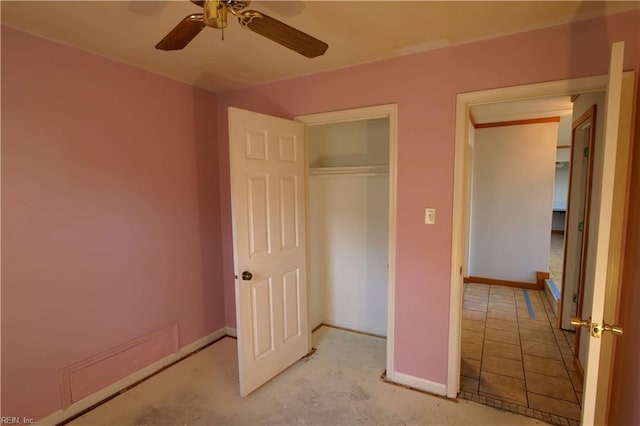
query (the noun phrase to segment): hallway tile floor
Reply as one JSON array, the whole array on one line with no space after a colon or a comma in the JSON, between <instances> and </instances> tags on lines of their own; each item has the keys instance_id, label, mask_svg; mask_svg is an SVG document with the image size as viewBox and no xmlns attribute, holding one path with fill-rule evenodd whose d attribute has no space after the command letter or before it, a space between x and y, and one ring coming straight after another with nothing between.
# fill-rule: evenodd
<instances>
[{"instance_id":1,"label":"hallway tile floor","mask_svg":"<svg viewBox=\"0 0 640 426\"><path fill-rule=\"evenodd\" d=\"M550 277L554 282L559 290L562 288L564 248L564 234L551 234L550 253L549 269Z\"/></svg>"},{"instance_id":2,"label":"hallway tile floor","mask_svg":"<svg viewBox=\"0 0 640 426\"><path fill-rule=\"evenodd\" d=\"M502 286L469 283L465 285L463 313L460 397L506 409L560 425L575 425L579 424L582 383L573 363L572 346L573 333L561 331L554 326L557 320L543 292Z\"/></svg>"}]
</instances>

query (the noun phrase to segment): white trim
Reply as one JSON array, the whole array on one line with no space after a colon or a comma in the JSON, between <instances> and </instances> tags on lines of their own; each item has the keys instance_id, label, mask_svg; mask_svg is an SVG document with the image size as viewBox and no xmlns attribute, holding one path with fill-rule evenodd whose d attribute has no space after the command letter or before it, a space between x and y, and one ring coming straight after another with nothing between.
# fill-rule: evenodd
<instances>
[{"instance_id":1,"label":"white trim","mask_svg":"<svg viewBox=\"0 0 640 426\"><path fill-rule=\"evenodd\" d=\"M343 330L358 333L366 334L371 335L377 337L386 339L387 328L373 328L366 325L361 324L345 323L338 321L334 321L322 320L320 324L322 326L332 327Z\"/></svg>"},{"instance_id":2,"label":"white trim","mask_svg":"<svg viewBox=\"0 0 640 426\"><path fill-rule=\"evenodd\" d=\"M569 80L564 80L459 94L457 98L455 136L454 165L454 181L452 231L449 331L447 385L447 396L456 398L459 388L461 332L462 301L462 281L459 274L459 268L463 266L464 258L464 242L465 234L464 229L465 217L469 209L464 203L465 190L464 186L465 160L465 147L468 137L469 108L474 105L538 98L571 95L606 90L607 76L596 76Z\"/></svg>"},{"instance_id":3,"label":"white trim","mask_svg":"<svg viewBox=\"0 0 640 426\"><path fill-rule=\"evenodd\" d=\"M456 398L459 388L461 345L461 327L462 311L461 306L463 279L464 274L460 274L460 268L464 268L465 252L464 254L466 232L464 228L465 224L465 216L468 206L465 206L464 174L466 170L465 163L465 155L468 136L468 107L463 99L461 94L457 96L454 160L454 184L452 230L451 278L450 291L449 329L448 351L447 397Z\"/></svg>"},{"instance_id":4,"label":"white trim","mask_svg":"<svg viewBox=\"0 0 640 426\"><path fill-rule=\"evenodd\" d=\"M388 273L388 301L387 324L387 354L386 365L387 377L392 380L396 380L395 361L395 311L396 303L395 299L396 281L396 251L397 237L396 233L397 217L397 172L398 166L397 162L398 142L398 106L395 104L389 107L389 131L390 135L389 168L389 228L388 233L389 237L388 260L389 258Z\"/></svg>"},{"instance_id":5,"label":"white trim","mask_svg":"<svg viewBox=\"0 0 640 426\"><path fill-rule=\"evenodd\" d=\"M56 425L76 415L86 409L116 394L139 381L147 378L168 365L198 350L216 340L228 335L229 327L223 327L208 335L182 347L178 352L171 354L100 390L72 404L66 409L57 411L35 422L38 425Z\"/></svg>"},{"instance_id":6,"label":"white trim","mask_svg":"<svg viewBox=\"0 0 640 426\"><path fill-rule=\"evenodd\" d=\"M393 109L397 115L397 104L389 104L345 110L319 113L293 117L294 119L307 125L317 125L337 123L390 117L393 113Z\"/></svg>"},{"instance_id":7,"label":"white trim","mask_svg":"<svg viewBox=\"0 0 640 426\"><path fill-rule=\"evenodd\" d=\"M338 167L316 167L307 169L310 176L336 176L341 175L364 176L387 175L390 168L386 165L382 165L380 166L360 166Z\"/></svg>"},{"instance_id":8,"label":"white trim","mask_svg":"<svg viewBox=\"0 0 640 426\"><path fill-rule=\"evenodd\" d=\"M223 328L225 329L225 334L228 336L232 337L237 338L237 332L236 328L230 327L226 326L228 327Z\"/></svg>"},{"instance_id":9,"label":"white trim","mask_svg":"<svg viewBox=\"0 0 640 426\"><path fill-rule=\"evenodd\" d=\"M395 381L394 359L395 307L396 239L397 171L398 120L398 104L388 104L348 110L328 112L294 117L294 119L303 123L308 126L379 118L389 118L389 210L388 249L388 292L387 315L387 349L386 364L387 376L391 381ZM307 257L310 252L307 248Z\"/></svg>"},{"instance_id":10,"label":"white trim","mask_svg":"<svg viewBox=\"0 0 640 426\"><path fill-rule=\"evenodd\" d=\"M393 380L388 380L394 383L403 385L422 391L441 396L447 396L446 388L447 389L446 384L434 382L396 371Z\"/></svg>"}]
</instances>

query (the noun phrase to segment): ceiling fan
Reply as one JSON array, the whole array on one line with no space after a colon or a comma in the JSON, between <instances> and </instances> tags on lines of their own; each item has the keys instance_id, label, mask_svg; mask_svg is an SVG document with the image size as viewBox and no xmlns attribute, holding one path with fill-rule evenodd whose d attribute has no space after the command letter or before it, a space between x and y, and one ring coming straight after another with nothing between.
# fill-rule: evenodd
<instances>
[{"instance_id":1,"label":"ceiling fan","mask_svg":"<svg viewBox=\"0 0 640 426\"><path fill-rule=\"evenodd\" d=\"M324 54L328 47L326 43L273 18L263 13L252 10L245 10L251 0L189 0L195 4L204 8L203 13L192 14L186 17L163 38L154 48L161 50L181 50L206 26L223 30L227 25L227 17L228 13L238 18L239 23L244 27L303 55L309 58L313 58Z\"/></svg>"}]
</instances>

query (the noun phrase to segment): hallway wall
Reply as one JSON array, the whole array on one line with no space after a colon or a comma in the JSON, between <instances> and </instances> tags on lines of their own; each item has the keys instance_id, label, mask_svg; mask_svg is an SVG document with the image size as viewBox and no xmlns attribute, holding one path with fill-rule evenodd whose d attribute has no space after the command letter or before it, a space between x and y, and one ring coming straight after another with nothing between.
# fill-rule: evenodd
<instances>
[{"instance_id":1,"label":"hallway wall","mask_svg":"<svg viewBox=\"0 0 640 426\"><path fill-rule=\"evenodd\" d=\"M507 126L474 129L475 137L473 153L472 205L470 209L469 276L525 283L537 283L536 271L549 271L550 241L558 122Z\"/></svg>"}]
</instances>

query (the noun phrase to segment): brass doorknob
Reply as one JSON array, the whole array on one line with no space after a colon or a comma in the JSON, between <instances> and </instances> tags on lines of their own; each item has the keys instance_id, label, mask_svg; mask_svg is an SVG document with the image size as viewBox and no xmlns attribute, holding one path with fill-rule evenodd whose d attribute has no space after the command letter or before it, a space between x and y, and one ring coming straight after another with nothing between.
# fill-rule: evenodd
<instances>
[{"instance_id":1,"label":"brass doorknob","mask_svg":"<svg viewBox=\"0 0 640 426\"><path fill-rule=\"evenodd\" d=\"M623 329L621 326L615 325L611 325L604 323L603 324L603 331L609 331L613 334L618 336L623 334Z\"/></svg>"},{"instance_id":2,"label":"brass doorknob","mask_svg":"<svg viewBox=\"0 0 640 426\"><path fill-rule=\"evenodd\" d=\"M576 328L583 327L591 329L591 335L594 337L600 338L603 331L608 331L615 335L619 336L623 334L623 328L620 326L607 324L603 322L602 327L597 323L592 323L591 319L587 320L583 320L579 317L575 316L571 316L571 325Z\"/></svg>"},{"instance_id":3,"label":"brass doorknob","mask_svg":"<svg viewBox=\"0 0 640 426\"><path fill-rule=\"evenodd\" d=\"M583 320L579 317L575 316L571 316L571 325L576 328L582 327L589 328L590 328L591 322L590 320Z\"/></svg>"},{"instance_id":4,"label":"brass doorknob","mask_svg":"<svg viewBox=\"0 0 640 426\"><path fill-rule=\"evenodd\" d=\"M242 279L246 281L248 281L252 279L252 273L248 271L244 271L242 274Z\"/></svg>"}]
</instances>

